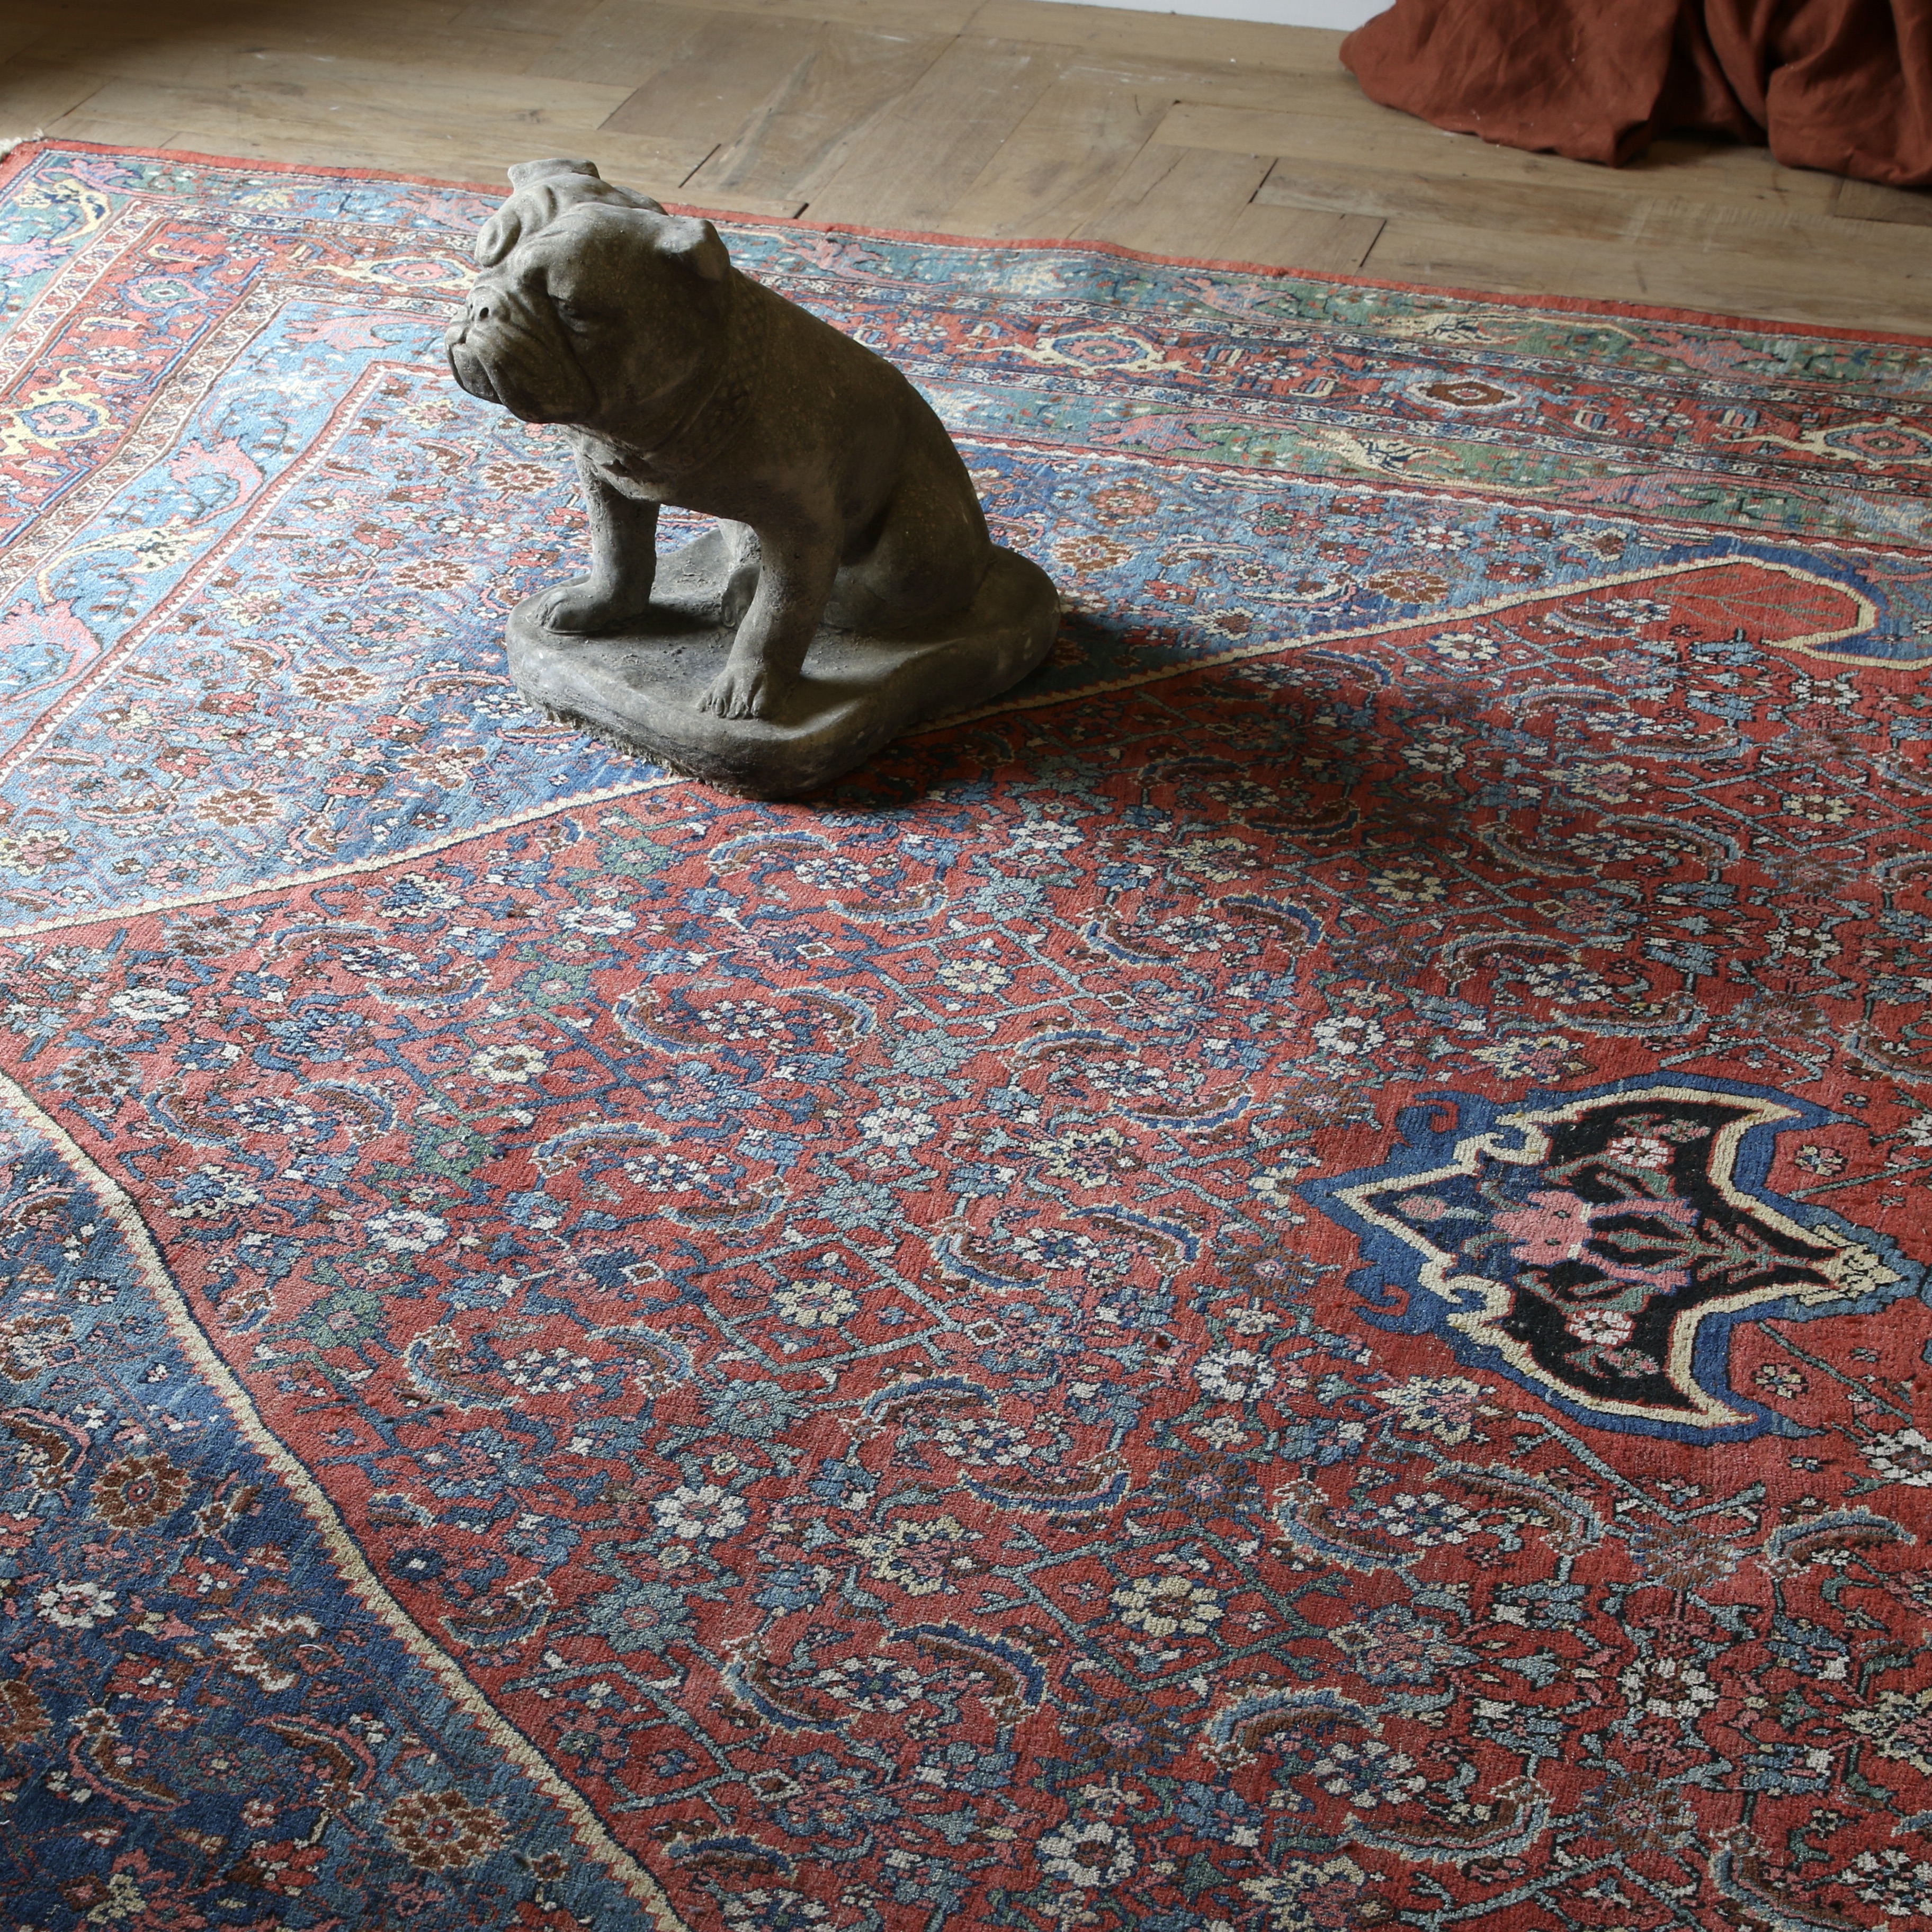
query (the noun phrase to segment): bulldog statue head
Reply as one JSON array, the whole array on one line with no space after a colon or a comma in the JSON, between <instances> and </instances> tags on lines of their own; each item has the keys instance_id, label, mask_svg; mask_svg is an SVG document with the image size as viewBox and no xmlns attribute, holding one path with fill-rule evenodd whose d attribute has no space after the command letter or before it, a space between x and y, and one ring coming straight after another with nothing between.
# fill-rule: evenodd
<instances>
[{"instance_id":1,"label":"bulldog statue head","mask_svg":"<svg viewBox=\"0 0 1932 1932\"><path fill-rule=\"evenodd\" d=\"M474 248L478 269L464 313L446 332L451 370L464 390L526 421L596 428L602 418L627 422L686 382L717 350L730 262L724 245L710 221L670 215L652 198L604 182L591 162L554 158L521 164L509 170L513 194L479 231Z\"/></svg>"},{"instance_id":2,"label":"bulldog statue head","mask_svg":"<svg viewBox=\"0 0 1932 1932\"><path fill-rule=\"evenodd\" d=\"M452 372L464 389L531 424L558 424L582 488L590 558L588 574L534 593L512 616L512 668L526 698L674 766L767 796L808 790L917 718L966 708L1030 668L1049 648L1058 615L1052 586L1036 567L992 544L971 478L939 418L902 373L872 350L735 268L712 225L604 182L590 162L551 158L512 169L510 196L479 231L475 286L446 338ZM712 528L658 562L658 512L668 505L712 520Z\"/></svg>"}]
</instances>

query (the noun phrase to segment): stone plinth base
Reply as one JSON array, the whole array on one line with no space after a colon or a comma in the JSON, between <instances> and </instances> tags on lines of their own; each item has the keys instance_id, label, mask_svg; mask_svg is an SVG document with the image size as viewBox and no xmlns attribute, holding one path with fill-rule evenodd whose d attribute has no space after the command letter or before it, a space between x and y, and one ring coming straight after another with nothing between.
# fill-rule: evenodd
<instances>
[{"instance_id":1,"label":"stone plinth base","mask_svg":"<svg viewBox=\"0 0 1932 1932\"><path fill-rule=\"evenodd\" d=\"M1051 647L1058 626L1058 596L1044 572L1017 554L1001 549L970 608L919 632L876 637L826 627L814 640L797 681L771 719L726 719L698 709L698 700L724 664L734 628L718 621L728 554L722 538L710 534L661 562L650 610L622 632L588 638L551 631L536 621L534 596L513 611L508 625L509 669L519 691L532 705L630 752L730 792L760 799L788 799L811 792L850 770L890 741L938 718L982 704L1039 665Z\"/></svg>"}]
</instances>

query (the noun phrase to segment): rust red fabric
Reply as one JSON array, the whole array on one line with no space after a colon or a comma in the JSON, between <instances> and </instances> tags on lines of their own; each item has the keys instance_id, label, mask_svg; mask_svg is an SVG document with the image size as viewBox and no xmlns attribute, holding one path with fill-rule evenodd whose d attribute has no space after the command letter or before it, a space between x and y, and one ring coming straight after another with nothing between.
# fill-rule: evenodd
<instances>
[{"instance_id":1,"label":"rust red fabric","mask_svg":"<svg viewBox=\"0 0 1932 1932\"><path fill-rule=\"evenodd\" d=\"M1903 186L1932 186L1932 0L1400 0L1345 40L1341 57L1371 98L1451 129L1503 144L1619 166L1672 128L1705 129L1769 144L1779 162Z\"/></svg>"}]
</instances>

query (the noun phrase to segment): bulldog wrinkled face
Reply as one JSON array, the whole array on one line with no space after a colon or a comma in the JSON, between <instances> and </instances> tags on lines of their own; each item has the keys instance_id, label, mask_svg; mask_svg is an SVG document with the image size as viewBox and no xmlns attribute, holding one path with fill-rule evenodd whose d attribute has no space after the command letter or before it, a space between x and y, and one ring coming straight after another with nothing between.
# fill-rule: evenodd
<instances>
[{"instance_id":1,"label":"bulldog wrinkled face","mask_svg":"<svg viewBox=\"0 0 1932 1932\"><path fill-rule=\"evenodd\" d=\"M446 332L446 346L454 378L465 391L529 422L583 423L597 412L597 390L578 358L565 316L577 315L580 300L566 255L547 235L541 235L475 278L464 315Z\"/></svg>"},{"instance_id":2,"label":"bulldog wrinkled face","mask_svg":"<svg viewBox=\"0 0 1932 1932\"><path fill-rule=\"evenodd\" d=\"M665 216L654 204L644 209L590 201L566 208L478 272L463 316L446 332L452 373L464 389L527 421L589 426L645 406L680 382L716 350L722 292L729 258L710 224Z\"/></svg>"}]
</instances>

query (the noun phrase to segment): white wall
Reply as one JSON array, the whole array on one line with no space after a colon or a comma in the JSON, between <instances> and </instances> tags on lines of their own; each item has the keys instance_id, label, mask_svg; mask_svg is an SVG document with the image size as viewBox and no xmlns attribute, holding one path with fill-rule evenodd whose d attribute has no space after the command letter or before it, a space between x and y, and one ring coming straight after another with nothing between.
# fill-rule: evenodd
<instances>
[{"instance_id":1,"label":"white wall","mask_svg":"<svg viewBox=\"0 0 1932 1932\"><path fill-rule=\"evenodd\" d=\"M1351 30L1386 9L1390 0L1102 0L1103 4L1143 11L1185 14L1292 26Z\"/></svg>"}]
</instances>

